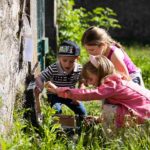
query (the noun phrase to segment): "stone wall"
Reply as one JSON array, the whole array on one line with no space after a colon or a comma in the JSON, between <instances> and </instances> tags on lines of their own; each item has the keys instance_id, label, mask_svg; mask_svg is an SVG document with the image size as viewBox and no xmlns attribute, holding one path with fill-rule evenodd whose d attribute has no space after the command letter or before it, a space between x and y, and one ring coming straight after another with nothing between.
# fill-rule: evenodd
<instances>
[{"instance_id":1,"label":"stone wall","mask_svg":"<svg viewBox=\"0 0 150 150\"><path fill-rule=\"evenodd\" d=\"M111 32L113 33L112 35L115 37L120 38L118 39L136 40L140 42L146 42L146 43L150 42L150 18L150 12L149 14L150 6L150 1L148 0L132 0L128 1L124 0L83 0L75 0L76 2L76 6L79 7L81 6L86 8L89 10L90 10L99 6L102 7L108 7L114 10L117 14L117 18L122 26L122 28L121 29L117 29Z\"/></svg>"},{"instance_id":2,"label":"stone wall","mask_svg":"<svg viewBox=\"0 0 150 150\"><path fill-rule=\"evenodd\" d=\"M28 62L23 61L23 46L19 43L21 42L20 37L18 34L19 28L21 28L21 26L19 26L19 21L21 5L21 1L19 0L0 0L0 98L0 132L3 132L9 126L10 126L13 120L12 115L17 91L24 85L25 78L28 72ZM34 56L33 60L31 64L35 65L34 64L36 60L36 54L34 54ZM34 3L34 7L36 3L36 1L35 0L32 0L31 3ZM34 32L34 39L36 39L36 31L32 31ZM36 51L36 45L34 40L34 48ZM32 23L35 27L37 25L33 23ZM36 9L33 10L36 12Z\"/></svg>"}]
</instances>

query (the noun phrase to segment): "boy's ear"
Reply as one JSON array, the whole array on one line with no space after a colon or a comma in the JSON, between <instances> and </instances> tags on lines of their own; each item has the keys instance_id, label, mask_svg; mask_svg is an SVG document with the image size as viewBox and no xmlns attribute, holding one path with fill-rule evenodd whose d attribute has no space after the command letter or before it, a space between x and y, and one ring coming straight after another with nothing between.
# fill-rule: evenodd
<instances>
[{"instance_id":1,"label":"boy's ear","mask_svg":"<svg viewBox=\"0 0 150 150\"><path fill-rule=\"evenodd\" d=\"M80 56L77 56L77 60L80 60Z\"/></svg>"}]
</instances>

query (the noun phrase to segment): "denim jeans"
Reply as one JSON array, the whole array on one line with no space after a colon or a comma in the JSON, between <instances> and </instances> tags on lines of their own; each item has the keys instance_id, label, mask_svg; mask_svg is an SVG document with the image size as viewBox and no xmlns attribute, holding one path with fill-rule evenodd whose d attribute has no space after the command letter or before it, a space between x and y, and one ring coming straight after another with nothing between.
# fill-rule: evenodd
<instances>
[{"instance_id":1,"label":"denim jeans","mask_svg":"<svg viewBox=\"0 0 150 150\"><path fill-rule=\"evenodd\" d=\"M144 83L142 77L141 70L139 68L138 71L134 73L130 74L130 76L133 82L134 82L144 87Z\"/></svg>"},{"instance_id":2,"label":"denim jeans","mask_svg":"<svg viewBox=\"0 0 150 150\"><path fill-rule=\"evenodd\" d=\"M85 107L84 107L83 103L80 102L79 104L73 104L71 99L67 99L59 97L56 95L52 94L48 94L48 100L50 101L51 105L51 107L55 109L58 114L62 113L62 104L64 104L72 110L76 115L85 116L87 114L86 111Z\"/></svg>"},{"instance_id":3,"label":"denim jeans","mask_svg":"<svg viewBox=\"0 0 150 150\"><path fill-rule=\"evenodd\" d=\"M132 79L132 81L140 85L141 85L141 81L139 77L134 77L136 78Z\"/></svg>"}]
</instances>

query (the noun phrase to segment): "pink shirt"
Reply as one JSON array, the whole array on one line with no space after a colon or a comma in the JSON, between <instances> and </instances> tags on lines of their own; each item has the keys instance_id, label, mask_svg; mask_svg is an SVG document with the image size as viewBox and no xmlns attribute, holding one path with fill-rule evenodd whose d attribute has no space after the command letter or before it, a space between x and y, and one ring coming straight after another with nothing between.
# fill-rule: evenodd
<instances>
[{"instance_id":1,"label":"pink shirt","mask_svg":"<svg viewBox=\"0 0 150 150\"><path fill-rule=\"evenodd\" d=\"M102 84L98 87L95 89L79 89L61 88L61 87L57 89L58 96L78 100L93 100L104 99L109 102L108 103L117 105L121 106L117 108L117 116L116 120L118 125L121 125L123 122L124 116L129 113L134 115L138 117L139 123L141 123L146 119L150 118L150 91L141 86L140 86L132 81L128 81L124 80L121 76L117 75L110 75L105 78L103 84Z\"/></svg>"},{"instance_id":2,"label":"pink shirt","mask_svg":"<svg viewBox=\"0 0 150 150\"><path fill-rule=\"evenodd\" d=\"M129 74L136 72L137 72L138 69L137 68L131 60L125 51L123 52L124 56L124 59L123 60L128 70ZM110 49L110 51L107 57L110 61L111 59L111 57L115 50L116 51L120 48L118 48L115 46L111 46ZM120 50L122 51L121 48Z\"/></svg>"}]
</instances>

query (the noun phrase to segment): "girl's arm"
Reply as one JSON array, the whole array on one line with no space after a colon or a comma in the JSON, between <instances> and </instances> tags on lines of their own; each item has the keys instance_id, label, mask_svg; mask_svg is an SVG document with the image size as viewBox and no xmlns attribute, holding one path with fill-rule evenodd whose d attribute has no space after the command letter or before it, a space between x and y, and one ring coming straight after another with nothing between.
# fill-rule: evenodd
<instances>
[{"instance_id":1,"label":"girl's arm","mask_svg":"<svg viewBox=\"0 0 150 150\"><path fill-rule=\"evenodd\" d=\"M81 101L85 101L96 100L105 99L110 97L114 95L115 94L116 82L111 80L109 81L108 81L99 87L95 89L72 89L65 87L55 88L55 91L59 97L67 98L72 99L77 99Z\"/></svg>"},{"instance_id":2,"label":"girl's arm","mask_svg":"<svg viewBox=\"0 0 150 150\"><path fill-rule=\"evenodd\" d=\"M128 80L129 76L129 73L125 63L124 64L123 58L124 60L124 55L122 51L119 49L113 53L111 59L111 60L115 67L117 71L123 74L124 76L125 74L125 78L126 76Z\"/></svg>"}]
</instances>

